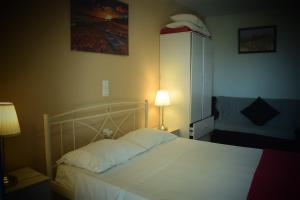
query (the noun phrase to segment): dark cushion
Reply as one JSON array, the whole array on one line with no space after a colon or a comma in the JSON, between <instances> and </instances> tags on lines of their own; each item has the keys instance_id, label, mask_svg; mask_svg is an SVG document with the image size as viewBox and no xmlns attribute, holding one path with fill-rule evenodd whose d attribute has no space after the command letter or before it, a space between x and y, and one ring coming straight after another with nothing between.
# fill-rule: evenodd
<instances>
[{"instance_id":1,"label":"dark cushion","mask_svg":"<svg viewBox=\"0 0 300 200\"><path fill-rule=\"evenodd\" d=\"M280 113L260 97L258 97L255 101L241 111L242 114L244 115L255 124L259 126L262 126L277 115Z\"/></svg>"}]
</instances>

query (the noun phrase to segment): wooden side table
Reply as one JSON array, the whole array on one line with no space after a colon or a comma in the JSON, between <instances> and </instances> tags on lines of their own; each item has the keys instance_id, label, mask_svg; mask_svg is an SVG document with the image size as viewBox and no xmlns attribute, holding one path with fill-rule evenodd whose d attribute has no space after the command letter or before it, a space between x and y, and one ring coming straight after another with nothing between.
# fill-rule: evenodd
<instances>
[{"instance_id":1,"label":"wooden side table","mask_svg":"<svg viewBox=\"0 0 300 200\"><path fill-rule=\"evenodd\" d=\"M23 168L9 173L9 175L12 175L17 177L19 182L15 185L11 187L5 188L5 200L11 200L22 199L39 200L37 199L49 200L51 199L50 184L50 178L30 168Z\"/></svg>"}]
</instances>

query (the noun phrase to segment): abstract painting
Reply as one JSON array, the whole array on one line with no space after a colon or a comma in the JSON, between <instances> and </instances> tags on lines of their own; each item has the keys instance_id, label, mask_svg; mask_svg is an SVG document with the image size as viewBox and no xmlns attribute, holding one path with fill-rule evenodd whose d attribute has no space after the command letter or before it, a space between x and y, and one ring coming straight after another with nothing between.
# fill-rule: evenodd
<instances>
[{"instance_id":1,"label":"abstract painting","mask_svg":"<svg viewBox=\"0 0 300 200\"><path fill-rule=\"evenodd\" d=\"M128 4L115 0L71 0L71 49L78 51L85 51L103 53L123 55L128 55Z\"/></svg>"},{"instance_id":2,"label":"abstract painting","mask_svg":"<svg viewBox=\"0 0 300 200\"><path fill-rule=\"evenodd\" d=\"M239 53L248 53L269 52L275 52L276 50L276 26L264 26L262 27L242 28L238 30L239 36L239 42L238 40L239 48Z\"/></svg>"}]
</instances>

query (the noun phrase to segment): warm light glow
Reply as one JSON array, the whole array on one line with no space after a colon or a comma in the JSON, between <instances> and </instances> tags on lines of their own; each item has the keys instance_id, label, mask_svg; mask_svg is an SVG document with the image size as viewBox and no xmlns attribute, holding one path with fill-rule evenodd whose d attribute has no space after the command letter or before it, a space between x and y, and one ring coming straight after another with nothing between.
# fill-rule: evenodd
<instances>
[{"instance_id":1,"label":"warm light glow","mask_svg":"<svg viewBox=\"0 0 300 200\"><path fill-rule=\"evenodd\" d=\"M0 136L11 136L20 134L20 129L18 119L15 108L13 104L8 102L0 102Z\"/></svg>"},{"instance_id":2,"label":"warm light glow","mask_svg":"<svg viewBox=\"0 0 300 200\"><path fill-rule=\"evenodd\" d=\"M168 91L162 90L158 90L160 91L157 91L155 102L155 105L158 106L166 106L170 105L170 100L169 96Z\"/></svg>"},{"instance_id":3,"label":"warm light glow","mask_svg":"<svg viewBox=\"0 0 300 200\"><path fill-rule=\"evenodd\" d=\"M113 17L110 15L106 15L105 18L107 20L112 20Z\"/></svg>"}]
</instances>

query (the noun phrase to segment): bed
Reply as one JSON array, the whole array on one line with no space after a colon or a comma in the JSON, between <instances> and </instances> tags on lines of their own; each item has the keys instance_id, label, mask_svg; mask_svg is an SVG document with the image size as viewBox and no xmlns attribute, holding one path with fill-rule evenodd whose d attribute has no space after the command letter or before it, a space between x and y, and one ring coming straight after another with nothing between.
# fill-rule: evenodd
<instances>
[{"instance_id":1,"label":"bed","mask_svg":"<svg viewBox=\"0 0 300 200\"><path fill-rule=\"evenodd\" d=\"M128 104L123 108L115 110L115 106L119 107L126 104L108 104L91 107L93 115L85 108L53 116L44 115L45 127L47 174L53 178L52 185L53 190L70 199L109 199L132 200L157 199L220 199L224 200L245 199L299 199L300 179L298 170L300 169L300 154L233 146L193 140L178 137L170 133L148 128L148 104L146 100L145 103ZM78 156L71 163L66 157L77 153L82 149L87 148L91 145L95 148L102 148L100 153L104 155L102 164L108 160L109 166L104 168L99 167L89 168L90 160L86 160L77 166ZM120 162L111 164L112 160L110 154L114 154L119 149L118 155L128 152L135 152ZM88 135L86 129L91 129L95 134L89 136L93 139L86 144L78 142L77 135ZM123 149L118 146L113 147L109 145L114 143L131 146ZM106 141L111 149L103 150L104 146ZM101 118L101 125L97 125L95 118ZM95 108L103 108L99 113L94 113ZM64 130L71 132L69 136L65 136ZM91 120L93 124L87 124L87 120ZM125 122L129 122L132 127L126 125ZM72 142L65 142L67 137ZM112 138L115 140L105 139L106 137ZM69 149L63 147L70 145ZM54 156L55 152L60 155ZM58 160L57 164L52 164ZM132 151L128 150L133 147Z\"/></svg>"}]
</instances>

